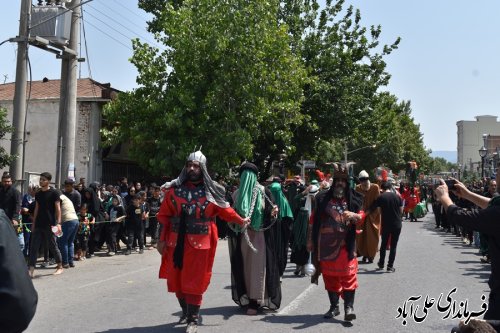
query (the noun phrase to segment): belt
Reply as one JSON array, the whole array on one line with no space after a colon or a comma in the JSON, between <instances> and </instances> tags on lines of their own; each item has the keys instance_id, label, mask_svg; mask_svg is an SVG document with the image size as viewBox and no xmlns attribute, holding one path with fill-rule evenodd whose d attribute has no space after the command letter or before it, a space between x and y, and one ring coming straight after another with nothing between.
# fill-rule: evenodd
<instances>
[{"instance_id":1,"label":"belt","mask_svg":"<svg viewBox=\"0 0 500 333\"><path fill-rule=\"evenodd\" d=\"M186 217L186 234L208 234L209 226L212 222L212 221L206 218L200 218L200 219L192 217ZM172 217L170 219L172 223L172 232L178 233L179 229L179 225L180 219L179 217Z\"/></svg>"}]
</instances>

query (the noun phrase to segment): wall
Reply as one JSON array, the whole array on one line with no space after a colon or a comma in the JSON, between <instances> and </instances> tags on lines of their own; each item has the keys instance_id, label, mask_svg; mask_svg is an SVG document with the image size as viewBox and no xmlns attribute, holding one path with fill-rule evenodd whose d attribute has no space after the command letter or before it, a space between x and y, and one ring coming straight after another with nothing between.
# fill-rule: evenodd
<instances>
[{"instance_id":1,"label":"wall","mask_svg":"<svg viewBox=\"0 0 500 333\"><path fill-rule=\"evenodd\" d=\"M468 171L470 168L471 160L473 163L481 161L481 159L478 152L483 144L482 134L500 135L500 122L498 122L496 116L477 116L475 121L461 121L457 122L457 147L458 159L457 163L461 164L463 169L466 165Z\"/></svg>"}]
</instances>

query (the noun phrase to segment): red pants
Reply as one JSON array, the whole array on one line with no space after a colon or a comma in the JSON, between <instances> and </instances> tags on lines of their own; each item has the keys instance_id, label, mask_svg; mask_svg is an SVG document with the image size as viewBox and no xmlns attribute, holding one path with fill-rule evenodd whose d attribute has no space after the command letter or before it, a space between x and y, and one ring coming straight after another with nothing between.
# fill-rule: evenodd
<instances>
[{"instance_id":1,"label":"red pants","mask_svg":"<svg viewBox=\"0 0 500 333\"><path fill-rule=\"evenodd\" d=\"M338 294L342 294L343 291L351 291L355 290L358 286L357 279L357 274L349 274L351 275L339 276L331 276L323 275L324 282L326 291L335 292Z\"/></svg>"}]
</instances>

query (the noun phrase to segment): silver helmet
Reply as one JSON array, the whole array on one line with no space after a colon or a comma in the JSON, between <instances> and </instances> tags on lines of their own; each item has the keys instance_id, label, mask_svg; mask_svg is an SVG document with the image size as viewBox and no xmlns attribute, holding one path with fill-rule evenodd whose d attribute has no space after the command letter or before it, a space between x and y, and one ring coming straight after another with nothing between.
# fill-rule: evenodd
<instances>
[{"instance_id":1,"label":"silver helmet","mask_svg":"<svg viewBox=\"0 0 500 333\"><path fill-rule=\"evenodd\" d=\"M194 152L193 152L188 156L187 161L196 161L202 164L206 164L207 160L204 154L199 150Z\"/></svg>"}]
</instances>

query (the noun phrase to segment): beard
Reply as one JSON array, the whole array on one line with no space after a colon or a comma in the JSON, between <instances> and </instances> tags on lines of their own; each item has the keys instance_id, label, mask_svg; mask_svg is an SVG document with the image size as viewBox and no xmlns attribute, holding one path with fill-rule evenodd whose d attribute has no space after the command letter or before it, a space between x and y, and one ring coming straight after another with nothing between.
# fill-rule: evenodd
<instances>
[{"instance_id":1,"label":"beard","mask_svg":"<svg viewBox=\"0 0 500 333\"><path fill-rule=\"evenodd\" d=\"M200 173L197 173L193 171L189 171L187 175L188 176L188 180L192 182L196 182L201 181L202 177L201 171Z\"/></svg>"},{"instance_id":2,"label":"beard","mask_svg":"<svg viewBox=\"0 0 500 333\"><path fill-rule=\"evenodd\" d=\"M333 192L333 196L338 199L340 199L344 197L345 195L345 190L344 186L340 185L336 185Z\"/></svg>"}]
</instances>

